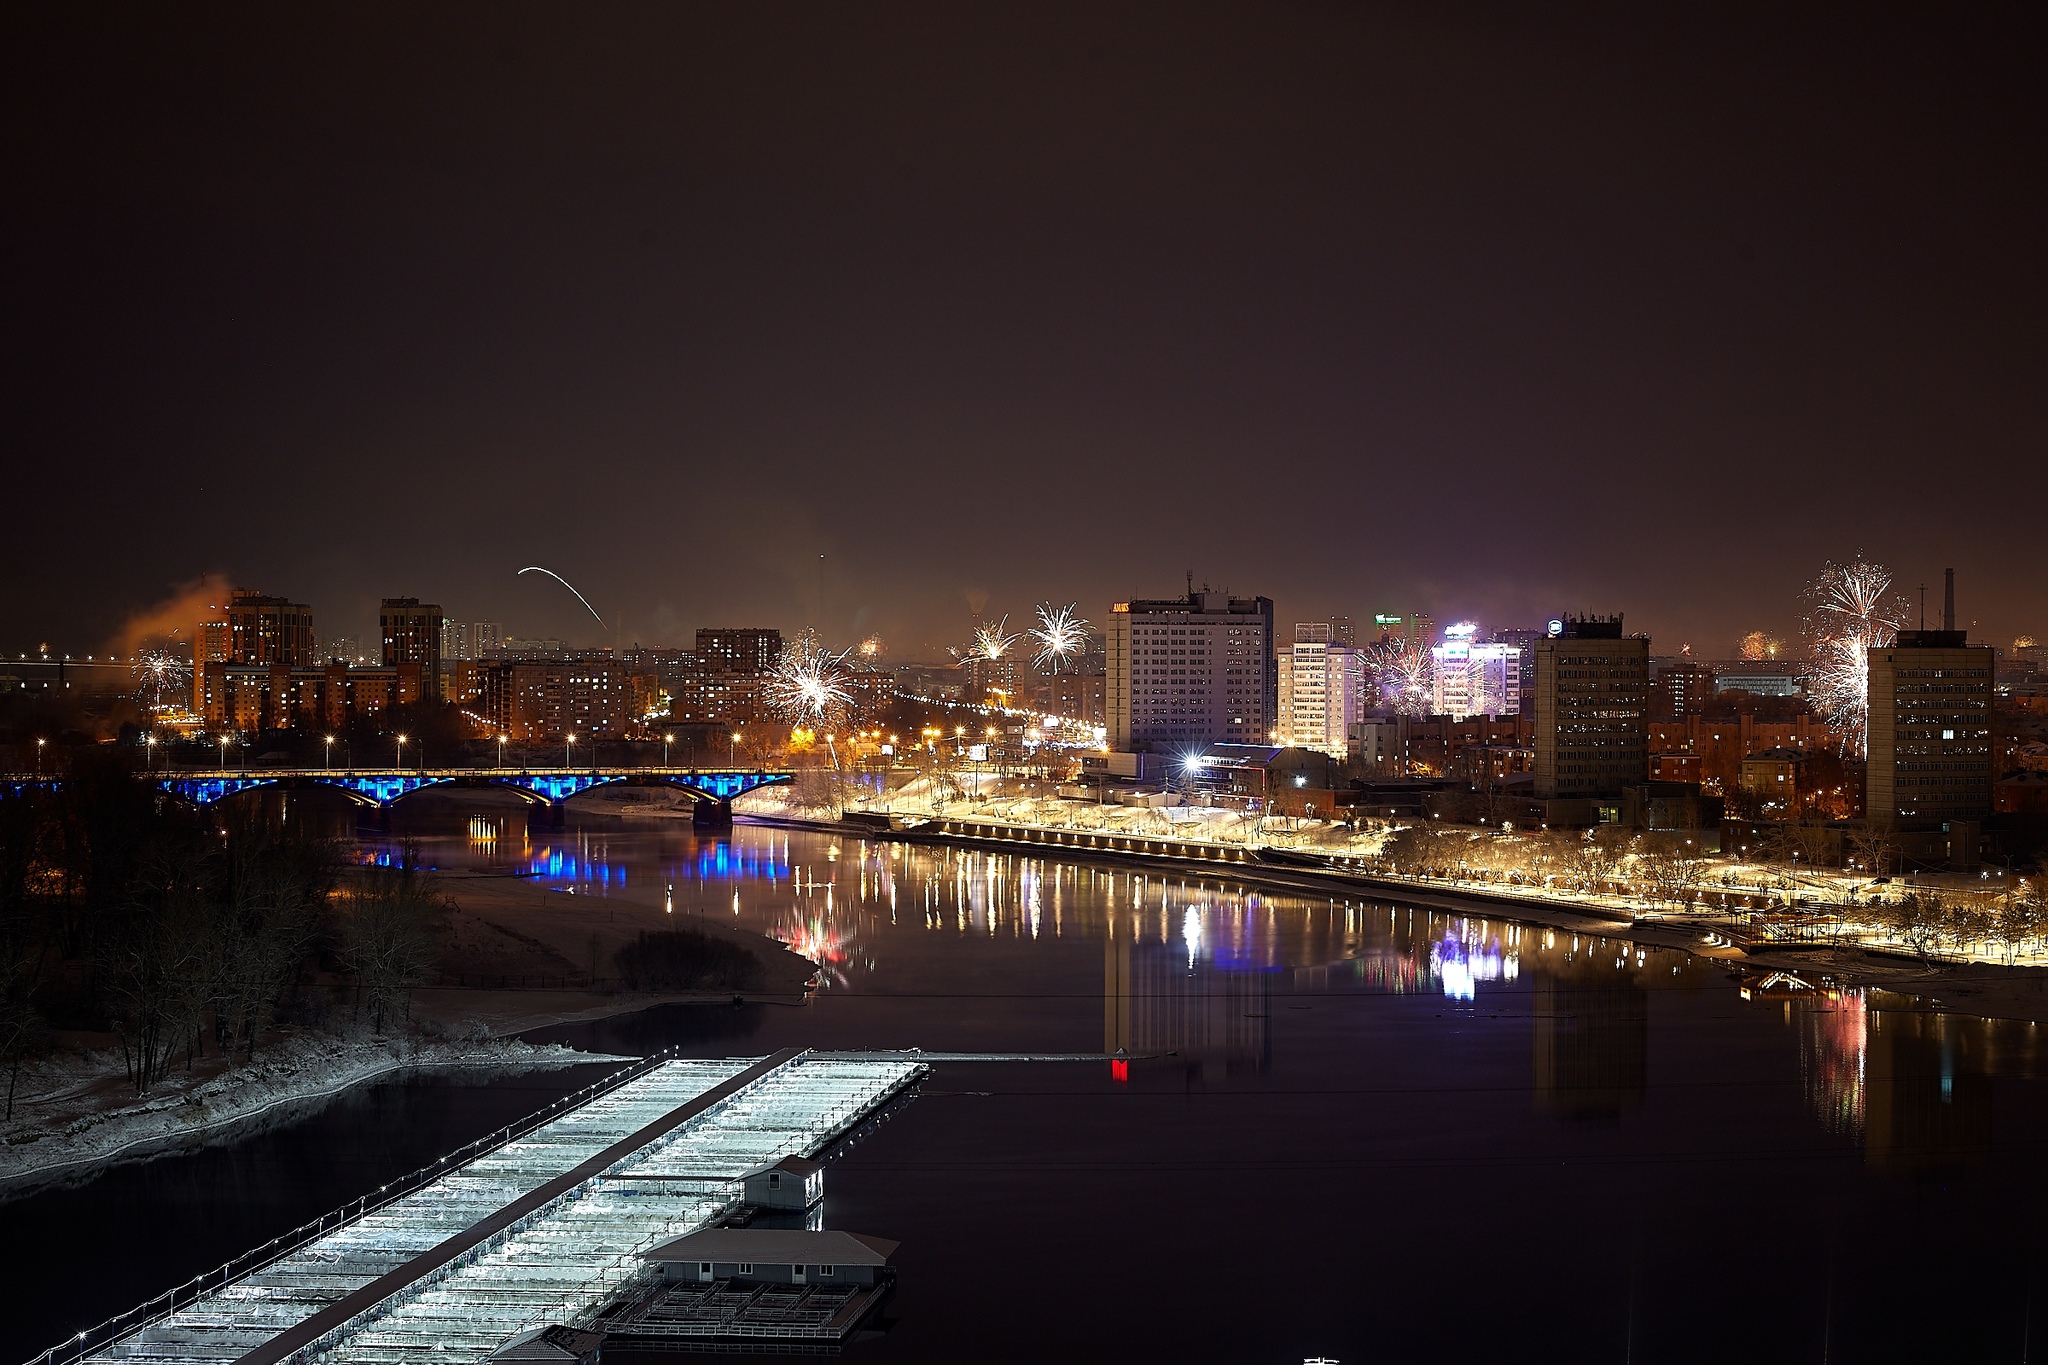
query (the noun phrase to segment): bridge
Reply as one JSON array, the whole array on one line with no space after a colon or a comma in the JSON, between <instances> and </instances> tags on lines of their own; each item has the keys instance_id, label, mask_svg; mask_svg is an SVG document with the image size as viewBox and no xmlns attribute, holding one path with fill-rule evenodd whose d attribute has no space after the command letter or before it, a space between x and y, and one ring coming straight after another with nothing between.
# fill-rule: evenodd
<instances>
[{"instance_id":1,"label":"bridge","mask_svg":"<svg viewBox=\"0 0 2048 1365\"><path fill-rule=\"evenodd\" d=\"M876 1112L916 1083L929 1069L913 1056L846 1056L789 1049L767 1057L695 1061L659 1054L527 1121L500 1131L42 1354L33 1365L480 1365L521 1330L557 1322L582 1326L627 1284L647 1274L640 1254L662 1241L718 1223L738 1206L745 1172L787 1156L816 1157L880 1116Z\"/></svg>"},{"instance_id":2,"label":"bridge","mask_svg":"<svg viewBox=\"0 0 2048 1365\"><path fill-rule=\"evenodd\" d=\"M645 767L533 768L350 768L282 768L179 770L149 774L146 779L178 798L200 806L256 790L334 790L363 808L381 810L425 790L505 790L539 808L558 809L568 798L602 787L661 787L681 791L694 799L697 824L731 824L731 800L750 791L794 781L788 770ZM51 788L62 786L59 778L13 784Z\"/></svg>"}]
</instances>

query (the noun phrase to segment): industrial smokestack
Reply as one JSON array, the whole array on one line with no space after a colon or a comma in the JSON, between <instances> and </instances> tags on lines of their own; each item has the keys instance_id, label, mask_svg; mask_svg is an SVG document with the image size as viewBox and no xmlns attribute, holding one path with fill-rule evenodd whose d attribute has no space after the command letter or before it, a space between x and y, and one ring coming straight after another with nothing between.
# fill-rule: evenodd
<instances>
[{"instance_id":1,"label":"industrial smokestack","mask_svg":"<svg viewBox=\"0 0 2048 1365\"><path fill-rule=\"evenodd\" d=\"M1954 631L1956 618L1955 609L1955 572L1953 568L1949 568L1944 571L1946 578L1942 629L1946 631Z\"/></svg>"}]
</instances>

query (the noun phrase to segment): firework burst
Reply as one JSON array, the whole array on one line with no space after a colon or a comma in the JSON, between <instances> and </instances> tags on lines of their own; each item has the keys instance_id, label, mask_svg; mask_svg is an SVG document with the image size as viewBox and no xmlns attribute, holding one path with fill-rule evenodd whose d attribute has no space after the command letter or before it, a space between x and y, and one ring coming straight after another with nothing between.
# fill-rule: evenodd
<instances>
[{"instance_id":1,"label":"firework burst","mask_svg":"<svg viewBox=\"0 0 2048 1365\"><path fill-rule=\"evenodd\" d=\"M807 631L786 643L781 658L766 682L771 706L778 715L793 722L828 723L846 712L852 703L844 661L850 651L829 652L813 632Z\"/></svg>"},{"instance_id":2,"label":"firework burst","mask_svg":"<svg viewBox=\"0 0 2048 1365\"><path fill-rule=\"evenodd\" d=\"M1007 614L994 625L984 625L977 630L969 652L968 658L995 661L1004 658L1022 635L1007 632Z\"/></svg>"},{"instance_id":3,"label":"firework burst","mask_svg":"<svg viewBox=\"0 0 2048 1365\"><path fill-rule=\"evenodd\" d=\"M192 678L192 666L172 651L161 649L142 649L137 652L131 664L131 676L135 684L135 697L139 704L152 709L160 709L189 694Z\"/></svg>"},{"instance_id":4,"label":"firework burst","mask_svg":"<svg viewBox=\"0 0 2048 1365\"><path fill-rule=\"evenodd\" d=\"M1773 660L1779 657L1782 650L1782 641L1764 630L1750 631L1743 637L1740 646L1740 657L1747 661L1758 661Z\"/></svg>"},{"instance_id":5,"label":"firework burst","mask_svg":"<svg viewBox=\"0 0 2048 1365\"><path fill-rule=\"evenodd\" d=\"M1381 704L1401 715L1420 717L1428 713L1433 691L1434 671L1430 653L1417 642L1388 638L1367 650L1365 666L1377 689Z\"/></svg>"},{"instance_id":6,"label":"firework burst","mask_svg":"<svg viewBox=\"0 0 2048 1365\"><path fill-rule=\"evenodd\" d=\"M882 659L886 653L886 644L880 635L870 635L861 641L857 649L858 656L865 663L873 663Z\"/></svg>"},{"instance_id":7,"label":"firework burst","mask_svg":"<svg viewBox=\"0 0 2048 1365\"><path fill-rule=\"evenodd\" d=\"M1078 603L1071 603L1064 607L1054 609L1049 603L1037 607L1038 626L1027 632L1038 647L1033 657L1034 666L1056 674L1076 656L1085 644L1089 623L1078 615Z\"/></svg>"},{"instance_id":8,"label":"firework burst","mask_svg":"<svg viewBox=\"0 0 2048 1365\"><path fill-rule=\"evenodd\" d=\"M1893 591L1891 573L1882 566L1859 559L1844 566L1829 562L1806 590L1808 609L1803 622L1812 650L1809 688L1815 706L1826 722L1842 733L1844 752L1861 756L1867 747L1868 651L1889 646L1909 618L1910 604L1904 595Z\"/></svg>"}]
</instances>

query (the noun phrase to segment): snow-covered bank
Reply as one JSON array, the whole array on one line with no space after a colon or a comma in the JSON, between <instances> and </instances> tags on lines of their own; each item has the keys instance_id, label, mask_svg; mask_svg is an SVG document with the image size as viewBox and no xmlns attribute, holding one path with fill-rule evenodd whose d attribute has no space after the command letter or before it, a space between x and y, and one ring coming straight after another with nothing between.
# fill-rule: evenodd
<instances>
[{"instance_id":1,"label":"snow-covered bank","mask_svg":"<svg viewBox=\"0 0 2048 1365\"><path fill-rule=\"evenodd\" d=\"M551 1045L537 1047L514 1039L336 1038L312 1033L288 1037L260 1051L254 1062L205 1074L180 1073L147 1096L125 1095L119 1053L96 1052L50 1061L22 1077L13 1118L0 1125L0 1195L76 1177L113 1163L206 1144L271 1119L296 1118L354 1086L407 1070L460 1068L503 1074L592 1063L634 1060Z\"/></svg>"}]
</instances>

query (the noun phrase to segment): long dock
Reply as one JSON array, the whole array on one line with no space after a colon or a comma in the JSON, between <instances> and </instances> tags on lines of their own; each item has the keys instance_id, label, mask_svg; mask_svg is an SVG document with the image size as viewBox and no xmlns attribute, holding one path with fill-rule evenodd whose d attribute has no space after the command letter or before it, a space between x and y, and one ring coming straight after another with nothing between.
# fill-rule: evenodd
<instances>
[{"instance_id":1,"label":"long dock","mask_svg":"<svg viewBox=\"0 0 2048 1365\"><path fill-rule=\"evenodd\" d=\"M657 1242L709 1225L735 1205L743 1172L787 1155L814 1156L910 1085L927 1070L920 1061L787 1050L766 1058L664 1062L380 1205L372 1206L190 1302L127 1327L112 1339L45 1354L38 1365L392 1365L459 1365L480 1361L517 1332L590 1314L640 1269L639 1254Z\"/></svg>"}]
</instances>

